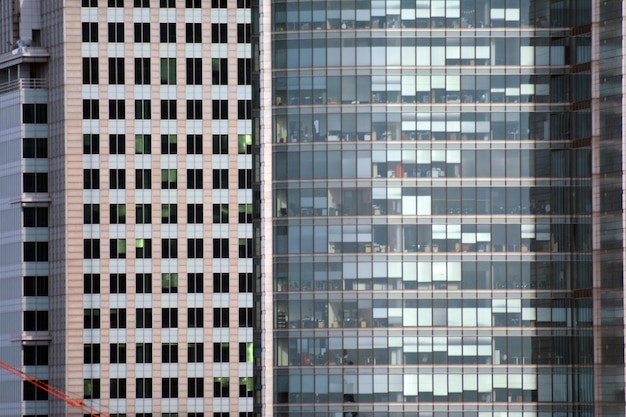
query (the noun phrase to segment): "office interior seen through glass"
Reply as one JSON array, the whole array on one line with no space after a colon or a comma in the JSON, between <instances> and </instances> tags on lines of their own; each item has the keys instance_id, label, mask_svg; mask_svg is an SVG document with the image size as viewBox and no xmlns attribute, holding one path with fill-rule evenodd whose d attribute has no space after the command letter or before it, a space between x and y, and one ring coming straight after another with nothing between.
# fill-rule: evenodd
<instances>
[{"instance_id":1,"label":"office interior seen through glass","mask_svg":"<svg viewBox=\"0 0 626 417\"><path fill-rule=\"evenodd\" d=\"M591 224L591 53L591 0L383 0L301 1L267 0L272 9L272 106L273 202L274 413L278 416L504 416L593 415Z\"/></svg>"}]
</instances>

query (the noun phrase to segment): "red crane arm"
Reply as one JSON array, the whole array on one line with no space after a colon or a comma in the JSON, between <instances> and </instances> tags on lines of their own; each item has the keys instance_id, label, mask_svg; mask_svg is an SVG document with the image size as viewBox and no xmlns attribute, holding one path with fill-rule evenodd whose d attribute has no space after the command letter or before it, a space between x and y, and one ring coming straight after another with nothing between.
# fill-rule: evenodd
<instances>
[{"instance_id":1,"label":"red crane arm","mask_svg":"<svg viewBox=\"0 0 626 417\"><path fill-rule=\"evenodd\" d=\"M76 398L61 390L48 384L44 381L24 372L20 369L13 366L4 361L0 360L0 369L3 369L23 380L47 392L57 398L65 402L71 406L77 408L94 417L110 417L110 415L103 413L96 409L86 404L82 399Z\"/></svg>"}]
</instances>

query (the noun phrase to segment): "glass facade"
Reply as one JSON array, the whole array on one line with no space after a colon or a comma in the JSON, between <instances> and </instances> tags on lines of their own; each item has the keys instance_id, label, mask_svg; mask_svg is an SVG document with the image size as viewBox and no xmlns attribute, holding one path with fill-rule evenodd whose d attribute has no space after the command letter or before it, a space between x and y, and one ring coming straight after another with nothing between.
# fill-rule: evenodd
<instances>
[{"instance_id":1,"label":"glass facade","mask_svg":"<svg viewBox=\"0 0 626 417\"><path fill-rule=\"evenodd\" d=\"M261 36L271 37L271 136L272 182L272 250L272 311L273 411L276 416L523 416L592 416L594 395L593 372L591 142L591 0L369 0L311 1L265 0L260 8L271 8L270 32Z\"/></svg>"}]
</instances>

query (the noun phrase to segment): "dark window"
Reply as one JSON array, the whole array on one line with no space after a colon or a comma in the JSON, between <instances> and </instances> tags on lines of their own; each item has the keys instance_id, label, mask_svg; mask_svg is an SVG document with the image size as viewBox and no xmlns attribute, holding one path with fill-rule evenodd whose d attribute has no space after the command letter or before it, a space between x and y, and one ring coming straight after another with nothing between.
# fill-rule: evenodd
<instances>
[{"instance_id":1,"label":"dark window","mask_svg":"<svg viewBox=\"0 0 626 417\"><path fill-rule=\"evenodd\" d=\"M238 85L251 85L251 58L240 58L237 63L238 77Z\"/></svg>"},{"instance_id":2,"label":"dark window","mask_svg":"<svg viewBox=\"0 0 626 417\"><path fill-rule=\"evenodd\" d=\"M110 204L110 224L126 224L126 204Z\"/></svg>"},{"instance_id":3,"label":"dark window","mask_svg":"<svg viewBox=\"0 0 626 417\"><path fill-rule=\"evenodd\" d=\"M251 100L238 100L238 119L240 120L244 120L251 119L252 117L252 104Z\"/></svg>"},{"instance_id":4,"label":"dark window","mask_svg":"<svg viewBox=\"0 0 626 417\"><path fill-rule=\"evenodd\" d=\"M253 327L254 324L253 319L253 308L239 308L239 326L240 328L249 327Z\"/></svg>"},{"instance_id":5,"label":"dark window","mask_svg":"<svg viewBox=\"0 0 626 417\"><path fill-rule=\"evenodd\" d=\"M162 398L178 398L178 378L162 378Z\"/></svg>"},{"instance_id":6,"label":"dark window","mask_svg":"<svg viewBox=\"0 0 626 417\"><path fill-rule=\"evenodd\" d=\"M83 99L83 119L99 119L99 100L95 99Z\"/></svg>"},{"instance_id":7,"label":"dark window","mask_svg":"<svg viewBox=\"0 0 626 417\"><path fill-rule=\"evenodd\" d=\"M213 172L213 189L228 189L228 170L226 169L214 169Z\"/></svg>"},{"instance_id":8,"label":"dark window","mask_svg":"<svg viewBox=\"0 0 626 417\"><path fill-rule=\"evenodd\" d=\"M150 0L134 0L134 7L143 8L149 8L150 6Z\"/></svg>"},{"instance_id":9,"label":"dark window","mask_svg":"<svg viewBox=\"0 0 626 417\"><path fill-rule=\"evenodd\" d=\"M109 185L110 189L125 189L125 169L110 169L109 172Z\"/></svg>"},{"instance_id":10,"label":"dark window","mask_svg":"<svg viewBox=\"0 0 626 417\"><path fill-rule=\"evenodd\" d=\"M225 342L220 343L213 343L214 349L214 363L228 363L230 354L229 353L229 343Z\"/></svg>"},{"instance_id":11,"label":"dark window","mask_svg":"<svg viewBox=\"0 0 626 417\"><path fill-rule=\"evenodd\" d=\"M217 155L218 154L228 154L228 135L212 135L213 149L213 154Z\"/></svg>"},{"instance_id":12,"label":"dark window","mask_svg":"<svg viewBox=\"0 0 626 417\"><path fill-rule=\"evenodd\" d=\"M204 380L200 376L196 378L188 378L188 398L202 398L204 395L204 391L203 386Z\"/></svg>"},{"instance_id":13,"label":"dark window","mask_svg":"<svg viewBox=\"0 0 626 417\"><path fill-rule=\"evenodd\" d=\"M149 100L139 99L141 100L135 100L135 118L139 120L147 120L151 119L151 101ZM151 136L149 135L141 135L144 136Z\"/></svg>"},{"instance_id":14,"label":"dark window","mask_svg":"<svg viewBox=\"0 0 626 417\"><path fill-rule=\"evenodd\" d=\"M226 8L227 6L227 0L211 0L211 7L214 8Z\"/></svg>"},{"instance_id":15,"label":"dark window","mask_svg":"<svg viewBox=\"0 0 626 417\"><path fill-rule=\"evenodd\" d=\"M26 401L48 401L48 394L45 390L34 385L28 381L23 381L23 399ZM43 382L47 383L46 379Z\"/></svg>"},{"instance_id":16,"label":"dark window","mask_svg":"<svg viewBox=\"0 0 626 417\"><path fill-rule=\"evenodd\" d=\"M126 239L110 239L110 259L122 259L126 258Z\"/></svg>"},{"instance_id":17,"label":"dark window","mask_svg":"<svg viewBox=\"0 0 626 417\"><path fill-rule=\"evenodd\" d=\"M148 273L140 273L136 275L136 293L140 294L143 293L152 293L152 275Z\"/></svg>"},{"instance_id":18,"label":"dark window","mask_svg":"<svg viewBox=\"0 0 626 417\"><path fill-rule=\"evenodd\" d=\"M83 224L100 224L100 204L83 204Z\"/></svg>"},{"instance_id":19,"label":"dark window","mask_svg":"<svg viewBox=\"0 0 626 417\"><path fill-rule=\"evenodd\" d=\"M203 308L188 308L188 328L202 328L203 326Z\"/></svg>"},{"instance_id":20,"label":"dark window","mask_svg":"<svg viewBox=\"0 0 626 417\"><path fill-rule=\"evenodd\" d=\"M81 3L82 7L97 7L98 5L98 0L82 0Z\"/></svg>"},{"instance_id":21,"label":"dark window","mask_svg":"<svg viewBox=\"0 0 626 417\"><path fill-rule=\"evenodd\" d=\"M192 224L199 224L203 223L203 204L187 204L187 223Z\"/></svg>"},{"instance_id":22,"label":"dark window","mask_svg":"<svg viewBox=\"0 0 626 417\"><path fill-rule=\"evenodd\" d=\"M203 185L203 169L187 169L187 189L202 189Z\"/></svg>"},{"instance_id":23,"label":"dark window","mask_svg":"<svg viewBox=\"0 0 626 417\"><path fill-rule=\"evenodd\" d=\"M125 62L124 58L109 58L109 84L124 84L125 80Z\"/></svg>"},{"instance_id":24,"label":"dark window","mask_svg":"<svg viewBox=\"0 0 626 417\"><path fill-rule=\"evenodd\" d=\"M23 243L23 257L25 262L47 262L49 255L48 256L49 245L47 241L28 241Z\"/></svg>"},{"instance_id":25,"label":"dark window","mask_svg":"<svg viewBox=\"0 0 626 417\"><path fill-rule=\"evenodd\" d=\"M137 43L150 43L150 23L134 23L134 41Z\"/></svg>"},{"instance_id":26,"label":"dark window","mask_svg":"<svg viewBox=\"0 0 626 417\"><path fill-rule=\"evenodd\" d=\"M89 273L84 275L84 294L100 294L100 274L93 274Z\"/></svg>"},{"instance_id":27,"label":"dark window","mask_svg":"<svg viewBox=\"0 0 626 417\"><path fill-rule=\"evenodd\" d=\"M108 7L120 7L120 8L124 7L124 0L108 0Z\"/></svg>"},{"instance_id":28,"label":"dark window","mask_svg":"<svg viewBox=\"0 0 626 417\"><path fill-rule=\"evenodd\" d=\"M48 108L46 103L28 103L22 105L23 115L23 124L40 124L47 123L47 113ZM91 100L94 101L98 100Z\"/></svg>"},{"instance_id":29,"label":"dark window","mask_svg":"<svg viewBox=\"0 0 626 417\"><path fill-rule=\"evenodd\" d=\"M228 119L228 100L212 100L212 118L215 120L224 120Z\"/></svg>"},{"instance_id":30,"label":"dark window","mask_svg":"<svg viewBox=\"0 0 626 417\"><path fill-rule=\"evenodd\" d=\"M152 378L136 378L136 398L152 398ZM151 358L152 354L150 349L150 362L141 362L137 360L138 363L150 363L152 362ZM139 349L139 344L136 348ZM139 354L137 356L139 359Z\"/></svg>"},{"instance_id":31,"label":"dark window","mask_svg":"<svg viewBox=\"0 0 626 417\"><path fill-rule=\"evenodd\" d=\"M121 399L126 398L126 379L120 378L111 378L110 381L110 398L115 399Z\"/></svg>"},{"instance_id":32,"label":"dark window","mask_svg":"<svg viewBox=\"0 0 626 417\"><path fill-rule=\"evenodd\" d=\"M229 293L229 273L213 273L213 293Z\"/></svg>"},{"instance_id":33,"label":"dark window","mask_svg":"<svg viewBox=\"0 0 626 417\"><path fill-rule=\"evenodd\" d=\"M252 170L250 169L242 169L238 170L238 188L241 189L251 189L252 187Z\"/></svg>"},{"instance_id":34,"label":"dark window","mask_svg":"<svg viewBox=\"0 0 626 417\"><path fill-rule=\"evenodd\" d=\"M177 189L177 169L161 169L161 189Z\"/></svg>"},{"instance_id":35,"label":"dark window","mask_svg":"<svg viewBox=\"0 0 626 417\"><path fill-rule=\"evenodd\" d=\"M127 347L125 343L112 343L110 346L110 363L116 363L121 364L126 363Z\"/></svg>"},{"instance_id":36,"label":"dark window","mask_svg":"<svg viewBox=\"0 0 626 417\"><path fill-rule=\"evenodd\" d=\"M202 34L201 31L201 23L186 23L185 27L186 33L186 43L201 43Z\"/></svg>"},{"instance_id":37,"label":"dark window","mask_svg":"<svg viewBox=\"0 0 626 417\"><path fill-rule=\"evenodd\" d=\"M202 135L187 135L187 154L202 154Z\"/></svg>"},{"instance_id":38,"label":"dark window","mask_svg":"<svg viewBox=\"0 0 626 417\"><path fill-rule=\"evenodd\" d=\"M203 343L188 343L188 358L187 358L189 363L199 363L203 362Z\"/></svg>"},{"instance_id":39,"label":"dark window","mask_svg":"<svg viewBox=\"0 0 626 417\"><path fill-rule=\"evenodd\" d=\"M48 214L49 210L48 207L23 207L23 221L24 227L48 227ZM99 223L99 217L98 215L96 223Z\"/></svg>"},{"instance_id":40,"label":"dark window","mask_svg":"<svg viewBox=\"0 0 626 417\"><path fill-rule=\"evenodd\" d=\"M151 204L137 204L135 208L136 220L136 224L151 224Z\"/></svg>"},{"instance_id":41,"label":"dark window","mask_svg":"<svg viewBox=\"0 0 626 417\"><path fill-rule=\"evenodd\" d=\"M83 254L84 259L100 259L100 239L84 239L84 256Z\"/></svg>"},{"instance_id":42,"label":"dark window","mask_svg":"<svg viewBox=\"0 0 626 417\"><path fill-rule=\"evenodd\" d=\"M112 119L125 119L125 101L123 100L110 100L109 103L109 118Z\"/></svg>"},{"instance_id":43,"label":"dark window","mask_svg":"<svg viewBox=\"0 0 626 417\"><path fill-rule=\"evenodd\" d=\"M125 134L109 134L109 154L125 154Z\"/></svg>"},{"instance_id":44,"label":"dark window","mask_svg":"<svg viewBox=\"0 0 626 417\"><path fill-rule=\"evenodd\" d=\"M136 259L148 259L152 257L152 246L151 244L152 240L150 239L138 238L140 239L136 239Z\"/></svg>"},{"instance_id":45,"label":"dark window","mask_svg":"<svg viewBox=\"0 0 626 417\"><path fill-rule=\"evenodd\" d=\"M177 223L177 204L170 203L166 204L161 204L161 222L164 224L173 224Z\"/></svg>"},{"instance_id":46,"label":"dark window","mask_svg":"<svg viewBox=\"0 0 626 417\"><path fill-rule=\"evenodd\" d=\"M136 328L152 328L152 310L149 308L136 308ZM139 362L139 352L137 355L137 363L147 363L151 362L151 354L150 356L150 362ZM137 347L139 350L139 343ZM149 352L151 353L151 348Z\"/></svg>"},{"instance_id":47,"label":"dark window","mask_svg":"<svg viewBox=\"0 0 626 417\"><path fill-rule=\"evenodd\" d=\"M163 8L175 8L175 4L176 0L160 0L160 7Z\"/></svg>"},{"instance_id":48,"label":"dark window","mask_svg":"<svg viewBox=\"0 0 626 417\"><path fill-rule=\"evenodd\" d=\"M108 23L108 41L111 43L124 43L124 23L119 23Z\"/></svg>"},{"instance_id":49,"label":"dark window","mask_svg":"<svg viewBox=\"0 0 626 417\"><path fill-rule=\"evenodd\" d=\"M251 204L239 204L238 207L238 213L239 223L252 223L252 215L253 205Z\"/></svg>"},{"instance_id":50,"label":"dark window","mask_svg":"<svg viewBox=\"0 0 626 417\"><path fill-rule=\"evenodd\" d=\"M227 43L227 24L223 23L216 23L212 24L212 43Z\"/></svg>"},{"instance_id":51,"label":"dark window","mask_svg":"<svg viewBox=\"0 0 626 417\"><path fill-rule=\"evenodd\" d=\"M151 169L135 169L135 189L151 189Z\"/></svg>"},{"instance_id":52,"label":"dark window","mask_svg":"<svg viewBox=\"0 0 626 417\"><path fill-rule=\"evenodd\" d=\"M160 58L160 79L162 85L176 85L176 58Z\"/></svg>"},{"instance_id":53,"label":"dark window","mask_svg":"<svg viewBox=\"0 0 626 417\"><path fill-rule=\"evenodd\" d=\"M243 24L237 24L237 42L240 43L250 43L251 41L251 25L250 23L247 23Z\"/></svg>"},{"instance_id":54,"label":"dark window","mask_svg":"<svg viewBox=\"0 0 626 417\"><path fill-rule=\"evenodd\" d=\"M135 58L135 84L140 85L149 85L151 81L150 61L150 58Z\"/></svg>"},{"instance_id":55,"label":"dark window","mask_svg":"<svg viewBox=\"0 0 626 417\"><path fill-rule=\"evenodd\" d=\"M44 275L26 275L23 282L24 286L23 291L24 296L34 296L39 297L44 296L48 296L49 292L49 280L48 276Z\"/></svg>"},{"instance_id":56,"label":"dark window","mask_svg":"<svg viewBox=\"0 0 626 417\"><path fill-rule=\"evenodd\" d=\"M41 193L48 191L48 173L42 172L32 173L28 172L23 174L23 192Z\"/></svg>"},{"instance_id":57,"label":"dark window","mask_svg":"<svg viewBox=\"0 0 626 417\"><path fill-rule=\"evenodd\" d=\"M122 294L126 293L126 273L112 273L109 278L110 280L110 294Z\"/></svg>"},{"instance_id":58,"label":"dark window","mask_svg":"<svg viewBox=\"0 0 626 417\"><path fill-rule=\"evenodd\" d=\"M82 42L98 42L98 23L94 22L82 22Z\"/></svg>"},{"instance_id":59,"label":"dark window","mask_svg":"<svg viewBox=\"0 0 626 417\"><path fill-rule=\"evenodd\" d=\"M228 204L214 204L213 207L213 223L228 223L229 221L229 211Z\"/></svg>"},{"instance_id":60,"label":"dark window","mask_svg":"<svg viewBox=\"0 0 626 417\"><path fill-rule=\"evenodd\" d=\"M161 275L162 287L162 293L177 293L178 287L178 273L164 273Z\"/></svg>"},{"instance_id":61,"label":"dark window","mask_svg":"<svg viewBox=\"0 0 626 417\"><path fill-rule=\"evenodd\" d=\"M115 308L110 310L110 328L114 329L117 328L126 328L126 309L121 309Z\"/></svg>"},{"instance_id":62,"label":"dark window","mask_svg":"<svg viewBox=\"0 0 626 417\"><path fill-rule=\"evenodd\" d=\"M166 120L173 120L177 118L176 109L176 100L161 100L160 105L161 103L161 119Z\"/></svg>"},{"instance_id":63,"label":"dark window","mask_svg":"<svg viewBox=\"0 0 626 417\"><path fill-rule=\"evenodd\" d=\"M84 390L83 399L100 399L100 379L84 379Z\"/></svg>"},{"instance_id":64,"label":"dark window","mask_svg":"<svg viewBox=\"0 0 626 417\"><path fill-rule=\"evenodd\" d=\"M100 329L100 309L84 309L84 329Z\"/></svg>"},{"instance_id":65,"label":"dark window","mask_svg":"<svg viewBox=\"0 0 626 417\"><path fill-rule=\"evenodd\" d=\"M213 239L213 258L229 258L229 250L228 239Z\"/></svg>"},{"instance_id":66,"label":"dark window","mask_svg":"<svg viewBox=\"0 0 626 417\"><path fill-rule=\"evenodd\" d=\"M176 43L176 23L160 23L160 43Z\"/></svg>"},{"instance_id":67,"label":"dark window","mask_svg":"<svg viewBox=\"0 0 626 417\"><path fill-rule=\"evenodd\" d=\"M251 342L242 342L244 343L239 343L239 362L246 363L252 363L254 358L253 343Z\"/></svg>"},{"instance_id":68,"label":"dark window","mask_svg":"<svg viewBox=\"0 0 626 417\"><path fill-rule=\"evenodd\" d=\"M99 154L99 134L83 134L83 154Z\"/></svg>"},{"instance_id":69,"label":"dark window","mask_svg":"<svg viewBox=\"0 0 626 417\"><path fill-rule=\"evenodd\" d=\"M151 135L137 134L135 136L135 154L151 154Z\"/></svg>"},{"instance_id":70,"label":"dark window","mask_svg":"<svg viewBox=\"0 0 626 417\"><path fill-rule=\"evenodd\" d=\"M48 331L48 311L24 311L24 331Z\"/></svg>"},{"instance_id":71,"label":"dark window","mask_svg":"<svg viewBox=\"0 0 626 417\"><path fill-rule=\"evenodd\" d=\"M170 259L177 258L177 239L162 239L162 258Z\"/></svg>"},{"instance_id":72,"label":"dark window","mask_svg":"<svg viewBox=\"0 0 626 417\"><path fill-rule=\"evenodd\" d=\"M228 85L228 67L226 58L212 58L212 81L213 85Z\"/></svg>"},{"instance_id":73,"label":"dark window","mask_svg":"<svg viewBox=\"0 0 626 417\"><path fill-rule=\"evenodd\" d=\"M253 291L253 277L252 273L239 273L239 292L242 293L252 293Z\"/></svg>"},{"instance_id":74,"label":"dark window","mask_svg":"<svg viewBox=\"0 0 626 417\"><path fill-rule=\"evenodd\" d=\"M203 273L187 273L187 281L188 285L187 292L190 293L203 293Z\"/></svg>"},{"instance_id":75,"label":"dark window","mask_svg":"<svg viewBox=\"0 0 626 417\"><path fill-rule=\"evenodd\" d=\"M239 258L252 258L253 256L252 245L253 240L251 239L239 239L238 245L239 253Z\"/></svg>"},{"instance_id":76,"label":"dark window","mask_svg":"<svg viewBox=\"0 0 626 417\"><path fill-rule=\"evenodd\" d=\"M177 154L177 134L165 134L161 136L161 154Z\"/></svg>"},{"instance_id":77,"label":"dark window","mask_svg":"<svg viewBox=\"0 0 626 417\"><path fill-rule=\"evenodd\" d=\"M22 144L23 148L22 154L23 158L48 158L48 138L23 138Z\"/></svg>"},{"instance_id":78,"label":"dark window","mask_svg":"<svg viewBox=\"0 0 626 417\"><path fill-rule=\"evenodd\" d=\"M83 74L83 81L82 79L83 84L99 84L99 62L98 58L82 58Z\"/></svg>"},{"instance_id":79,"label":"dark window","mask_svg":"<svg viewBox=\"0 0 626 417\"><path fill-rule=\"evenodd\" d=\"M162 343L162 363L178 363L178 343Z\"/></svg>"},{"instance_id":80,"label":"dark window","mask_svg":"<svg viewBox=\"0 0 626 417\"><path fill-rule=\"evenodd\" d=\"M229 397L229 377L215 377L214 380L214 398L224 398Z\"/></svg>"},{"instance_id":81,"label":"dark window","mask_svg":"<svg viewBox=\"0 0 626 417\"><path fill-rule=\"evenodd\" d=\"M229 326L229 309L227 308L215 308L213 309L214 317L214 327L217 328L228 328Z\"/></svg>"},{"instance_id":82,"label":"dark window","mask_svg":"<svg viewBox=\"0 0 626 417\"><path fill-rule=\"evenodd\" d=\"M84 357L83 364L100 364L100 344L84 344Z\"/></svg>"},{"instance_id":83,"label":"dark window","mask_svg":"<svg viewBox=\"0 0 626 417\"><path fill-rule=\"evenodd\" d=\"M203 239L199 238L193 239L187 239L187 257L191 259L198 259L203 257Z\"/></svg>"},{"instance_id":84,"label":"dark window","mask_svg":"<svg viewBox=\"0 0 626 417\"><path fill-rule=\"evenodd\" d=\"M186 118L189 120L202 120L203 111L202 100L186 100Z\"/></svg>"},{"instance_id":85,"label":"dark window","mask_svg":"<svg viewBox=\"0 0 626 417\"><path fill-rule=\"evenodd\" d=\"M237 0L237 8L250 8L251 6L251 1L249 0Z\"/></svg>"},{"instance_id":86,"label":"dark window","mask_svg":"<svg viewBox=\"0 0 626 417\"><path fill-rule=\"evenodd\" d=\"M201 4L202 0L186 0L185 3L185 7L188 8L201 8Z\"/></svg>"},{"instance_id":87,"label":"dark window","mask_svg":"<svg viewBox=\"0 0 626 417\"><path fill-rule=\"evenodd\" d=\"M162 308L162 328L178 328L178 321L177 308Z\"/></svg>"}]
</instances>

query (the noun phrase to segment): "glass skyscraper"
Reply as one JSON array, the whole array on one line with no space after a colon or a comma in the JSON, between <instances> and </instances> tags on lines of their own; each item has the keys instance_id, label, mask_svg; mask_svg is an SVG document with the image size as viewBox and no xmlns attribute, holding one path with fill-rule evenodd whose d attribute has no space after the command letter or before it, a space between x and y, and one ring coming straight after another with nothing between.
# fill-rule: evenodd
<instances>
[{"instance_id":1,"label":"glass skyscraper","mask_svg":"<svg viewBox=\"0 0 626 417\"><path fill-rule=\"evenodd\" d=\"M609 47L592 49L592 26L619 38L623 3L613 0L614 24L593 26L591 17L607 6L587 0L368 0L305 1L265 0L260 5L261 124L262 191L268 196L262 228L262 271L265 275L263 300L265 333L265 409L277 416L379 416L531 417L603 415L601 403L615 401L617 416L623 379L622 291L607 291L599 304L616 305L602 338L596 338L596 360L604 361L597 349L616 349L622 365L606 366L607 378L597 368L594 388L593 276L603 277L621 289L621 215L618 210L611 219L615 238L606 274L593 274L592 213L604 198L592 191L592 105L599 80L591 68L606 66L606 74L619 72L591 52L611 54ZM609 190L621 179L621 129L613 127L610 155L614 182L603 183ZM617 109L606 104L605 117L622 117ZM621 98L621 86L605 95ZM612 45L614 56L621 56L621 46ZM604 164L594 158L594 174Z\"/></svg>"}]
</instances>

